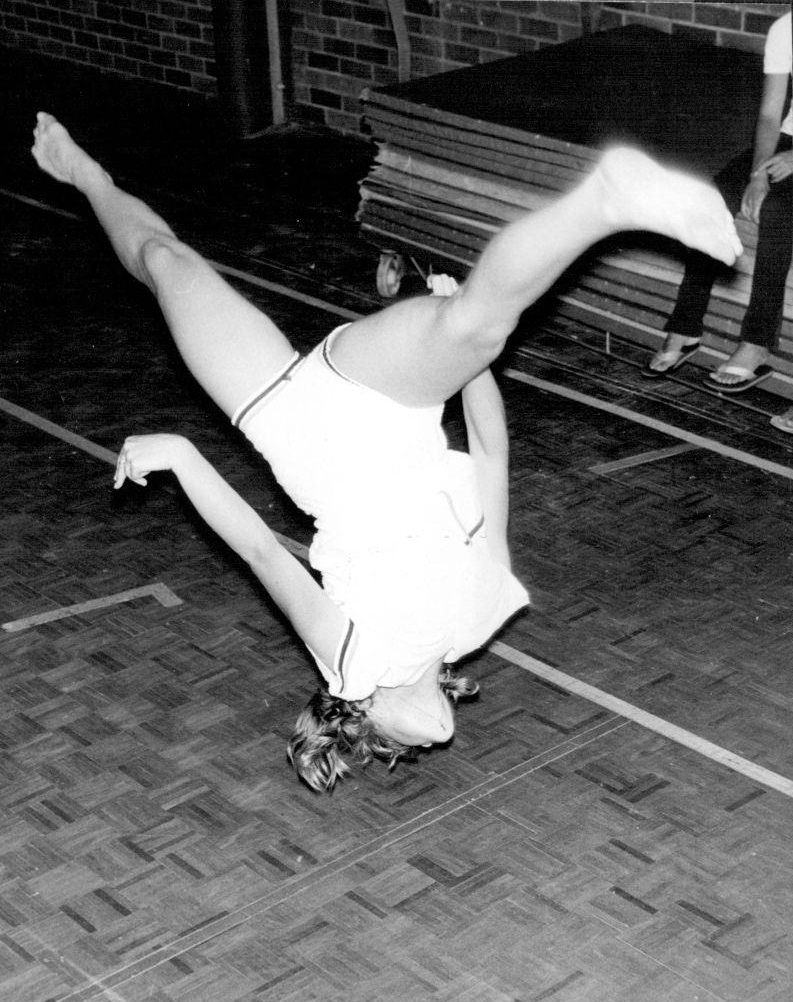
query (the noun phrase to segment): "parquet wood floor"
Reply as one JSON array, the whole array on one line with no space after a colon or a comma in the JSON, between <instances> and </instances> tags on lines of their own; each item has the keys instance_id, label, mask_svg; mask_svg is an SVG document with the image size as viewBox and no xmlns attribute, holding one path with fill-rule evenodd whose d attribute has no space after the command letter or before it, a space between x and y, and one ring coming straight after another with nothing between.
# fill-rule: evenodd
<instances>
[{"instance_id":1,"label":"parquet wood floor","mask_svg":"<svg viewBox=\"0 0 793 1002\"><path fill-rule=\"evenodd\" d=\"M487 653L470 661L483 696L461 710L454 743L390 773L379 763L343 783L332 797L317 797L297 784L284 758L285 739L315 680L306 655L249 575L203 530L167 479L113 493L109 464L0 411L0 623L162 582L182 603L165 607L149 595L0 636L0 997L6 1002L336 1002L788 1002L793 995L791 799ZM790 647L791 482L700 449L599 476L590 467L671 444L665 435L515 382L503 382L513 441L512 497L514 563L531 588L535 604L501 635L505 643L771 769L792 778ZM177 427L192 438L277 529L305 543L310 527L184 375L146 298L104 257L90 225L2 196L4 219L0 395L112 450L131 432ZM314 277L301 265L306 291L344 285L343 301L354 309L373 296L359 267L364 253L327 208ZM257 188L248 167L247 191L257 191L262 268L297 269L295 205ZM337 322L315 307L249 287L253 299L308 345ZM707 425L741 447L786 449L763 437L759 418L710 403L692 422ZM198 236L234 266L241 260L230 204L218 203ZM61 189L46 190L11 156L2 188L74 211ZM589 374L607 399L639 401L629 365L609 361ZM575 347L546 329L532 349L583 358ZM188 223L196 202L164 186L159 196ZM269 199L279 239L267 245ZM250 217L238 225L243 244L254 237ZM459 439L459 419L451 408L448 433Z\"/></svg>"}]
</instances>

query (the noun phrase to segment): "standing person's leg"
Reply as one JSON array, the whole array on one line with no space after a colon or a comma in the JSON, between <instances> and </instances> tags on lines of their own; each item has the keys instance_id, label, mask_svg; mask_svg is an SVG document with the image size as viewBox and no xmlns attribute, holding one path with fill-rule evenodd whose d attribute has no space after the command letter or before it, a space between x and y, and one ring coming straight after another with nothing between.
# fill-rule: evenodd
<instances>
[{"instance_id":1,"label":"standing person's leg","mask_svg":"<svg viewBox=\"0 0 793 1002\"><path fill-rule=\"evenodd\" d=\"M665 234L731 265L741 249L732 217L716 189L692 176L664 168L636 150L617 148L606 153L594 171L580 186L557 201L510 224L489 243L465 283L449 298L424 297L401 302L346 328L333 344L333 360L345 374L408 405L430 405L447 399L497 358L521 314L593 243L622 230L647 230Z\"/></svg>"},{"instance_id":2,"label":"standing person's leg","mask_svg":"<svg viewBox=\"0 0 793 1002\"><path fill-rule=\"evenodd\" d=\"M713 284L722 265L712 257L697 250L691 250L686 254L684 272L673 310L664 326L667 335L662 346L652 357L642 371L644 378L658 379L673 371L686 362L699 348L703 333L703 321L710 299ZM752 151L748 150L730 161L727 166L714 177L713 183L722 195L729 210L734 217L739 211L752 163Z\"/></svg>"},{"instance_id":3,"label":"standing person's leg","mask_svg":"<svg viewBox=\"0 0 793 1002\"><path fill-rule=\"evenodd\" d=\"M773 184L761 207L751 295L741 328L741 339L771 349L781 318L784 302L785 285L793 254L793 176Z\"/></svg>"},{"instance_id":4,"label":"standing person's leg","mask_svg":"<svg viewBox=\"0 0 793 1002\"><path fill-rule=\"evenodd\" d=\"M39 113L32 153L42 169L60 181L72 184L86 196L123 266L137 279L147 285L156 296L178 348L190 370L216 403L230 416L239 405L292 360L295 354L287 339L267 317L236 292L200 256L177 239L168 225L144 203L116 187L107 173L74 142L64 128L51 116Z\"/></svg>"},{"instance_id":5,"label":"standing person's leg","mask_svg":"<svg viewBox=\"0 0 793 1002\"><path fill-rule=\"evenodd\" d=\"M793 178L789 177L771 184L760 210L750 298L741 325L740 342L729 358L710 374L709 383L717 383L724 392L741 392L771 373L771 367L765 364L773 348L783 310L786 280L793 256ZM791 148L790 137L784 136L780 142L777 152Z\"/></svg>"}]
</instances>

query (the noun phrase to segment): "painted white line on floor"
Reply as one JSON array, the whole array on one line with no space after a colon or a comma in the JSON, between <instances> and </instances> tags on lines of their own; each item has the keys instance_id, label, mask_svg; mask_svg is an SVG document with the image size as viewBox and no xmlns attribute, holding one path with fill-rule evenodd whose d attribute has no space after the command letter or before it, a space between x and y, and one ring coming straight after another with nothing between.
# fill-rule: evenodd
<instances>
[{"instance_id":1,"label":"painted white line on floor","mask_svg":"<svg viewBox=\"0 0 793 1002\"><path fill-rule=\"evenodd\" d=\"M693 451L697 451L700 447L690 443L684 443L673 446L644 452L625 457L621 459L605 463L596 464L588 468L588 471L599 475L603 475L627 469L660 461Z\"/></svg>"},{"instance_id":2,"label":"painted white line on floor","mask_svg":"<svg viewBox=\"0 0 793 1002\"><path fill-rule=\"evenodd\" d=\"M12 416L17 418L96 457L115 465L117 455L109 450L48 420L33 412L0 397L0 411L4 411Z\"/></svg>"},{"instance_id":3,"label":"painted white line on floor","mask_svg":"<svg viewBox=\"0 0 793 1002\"><path fill-rule=\"evenodd\" d=\"M0 398L0 411L4 411L13 416L82 450L93 456L102 460L115 467L117 457L115 453L44 418L1 397ZM293 540L289 537L274 531L275 535L285 548L302 560L308 561L308 547Z\"/></svg>"},{"instance_id":4,"label":"painted white line on floor","mask_svg":"<svg viewBox=\"0 0 793 1002\"><path fill-rule=\"evenodd\" d=\"M488 646L490 651L508 662L529 672L574 695L579 696L714 761L753 780L793 798L793 781L734 753L674 724L554 668L499 641L494 641Z\"/></svg>"},{"instance_id":5,"label":"painted white line on floor","mask_svg":"<svg viewBox=\"0 0 793 1002\"><path fill-rule=\"evenodd\" d=\"M288 297L331 313L348 320L355 320L361 318L363 314L339 307L318 298L307 295L283 285L263 279L241 270L237 269L209 260L209 264L218 272L225 275L231 276L256 286Z\"/></svg>"},{"instance_id":6,"label":"painted white line on floor","mask_svg":"<svg viewBox=\"0 0 793 1002\"><path fill-rule=\"evenodd\" d=\"M100 598L62 607L1 624L2 629L7 632L18 632L42 624L127 602L150 595L166 608L182 604L182 600L165 585L159 582L152 585L143 586Z\"/></svg>"},{"instance_id":7,"label":"painted white line on floor","mask_svg":"<svg viewBox=\"0 0 793 1002\"><path fill-rule=\"evenodd\" d=\"M793 479L793 468L770 461L711 439L704 437L623 407L557 384L509 368L504 370L504 375L515 380L556 395L614 415L682 440L712 452L788 479Z\"/></svg>"},{"instance_id":8,"label":"painted white line on floor","mask_svg":"<svg viewBox=\"0 0 793 1002\"><path fill-rule=\"evenodd\" d=\"M55 213L64 217L80 221L83 217L70 211L58 208L47 203L13 192L0 188L0 194L10 198L43 210Z\"/></svg>"},{"instance_id":9,"label":"painted white line on floor","mask_svg":"<svg viewBox=\"0 0 793 1002\"><path fill-rule=\"evenodd\" d=\"M242 270L207 259L209 264L219 273L233 277L253 285L299 301L307 305L318 308L348 320L358 320L363 314L341 307L315 297L302 293L287 286L258 277ZM0 194L26 204L73 220L84 221L84 217L72 212L60 209L50 204L13 192L0 188Z\"/></svg>"}]
</instances>

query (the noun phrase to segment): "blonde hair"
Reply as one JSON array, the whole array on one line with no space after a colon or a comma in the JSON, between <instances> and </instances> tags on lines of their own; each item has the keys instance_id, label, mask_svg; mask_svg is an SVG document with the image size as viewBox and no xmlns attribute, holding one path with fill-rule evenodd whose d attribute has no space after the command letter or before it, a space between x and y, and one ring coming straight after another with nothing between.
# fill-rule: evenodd
<instances>
[{"instance_id":1,"label":"blonde hair","mask_svg":"<svg viewBox=\"0 0 793 1002\"><path fill-rule=\"evenodd\" d=\"M348 701L320 689L313 696L298 717L287 747L287 755L299 777L315 792L331 792L336 783L351 771L345 755L365 767L376 758L387 761L389 770L394 768L400 758L416 759L417 750L378 733L366 714L368 700ZM455 704L461 699L473 698L479 691L479 685L466 678L454 677L449 667L444 667L439 677L440 690Z\"/></svg>"}]
</instances>

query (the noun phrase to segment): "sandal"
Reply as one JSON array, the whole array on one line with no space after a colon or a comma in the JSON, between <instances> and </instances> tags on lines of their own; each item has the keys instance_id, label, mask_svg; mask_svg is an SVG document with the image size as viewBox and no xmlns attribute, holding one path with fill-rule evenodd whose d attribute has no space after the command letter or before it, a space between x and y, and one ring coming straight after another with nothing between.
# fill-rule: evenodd
<instances>
[{"instance_id":1,"label":"sandal","mask_svg":"<svg viewBox=\"0 0 793 1002\"><path fill-rule=\"evenodd\" d=\"M773 367L764 364L751 369L738 365L725 365L708 374L704 384L710 389L716 388L718 392L732 394L740 393L762 382L773 374ZM734 375L741 377L737 382L729 383L723 383L715 378L716 374Z\"/></svg>"},{"instance_id":2,"label":"sandal","mask_svg":"<svg viewBox=\"0 0 793 1002\"><path fill-rule=\"evenodd\" d=\"M773 416L770 420L771 425L781 431L789 434L793 434L793 408L791 408L781 414Z\"/></svg>"},{"instance_id":3,"label":"sandal","mask_svg":"<svg viewBox=\"0 0 793 1002\"><path fill-rule=\"evenodd\" d=\"M640 370L640 375L646 379L660 379L665 377L687 362L699 348L701 344L701 338L686 345L681 345L679 349L667 349L663 348L653 356ZM651 368L652 361L665 362L669 360L670 364L664 369L660 370Z\"/></svg>"}]
</instances>

